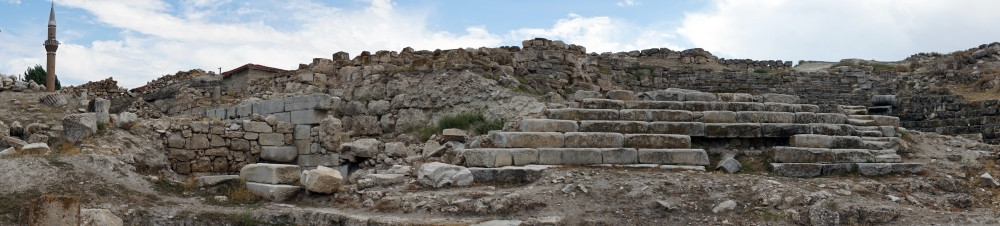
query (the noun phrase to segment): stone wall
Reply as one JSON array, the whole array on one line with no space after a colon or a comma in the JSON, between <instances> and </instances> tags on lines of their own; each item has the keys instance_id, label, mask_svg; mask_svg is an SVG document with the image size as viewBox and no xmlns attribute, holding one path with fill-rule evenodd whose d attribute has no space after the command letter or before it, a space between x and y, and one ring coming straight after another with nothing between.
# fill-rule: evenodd
<instances>
[{"instance_id":1,"label":"stone wall","mask_svg":"<svg viewBox=\"0 0 1000 226\"><path fill-rule=\"evenodd\" d=\"M998 109L998 100L964 101L961 96L953 95L940 95L936 96L922 96L902 98L900 102L902 107L894 110L895 115L901 119L901 125L905 128L948 135L975 134L982 134L983 141L993 144L1000 143L1000 113Z\"/></svg>"}]
</instances>

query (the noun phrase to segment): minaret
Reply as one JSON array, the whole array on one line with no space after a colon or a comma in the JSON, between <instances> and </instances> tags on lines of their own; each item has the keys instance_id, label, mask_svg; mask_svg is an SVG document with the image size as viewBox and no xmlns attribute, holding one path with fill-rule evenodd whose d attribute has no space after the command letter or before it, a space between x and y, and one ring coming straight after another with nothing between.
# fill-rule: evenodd
<instances>
[{"instance_id":1,"label":"minaret","mask_svg":"<svg viewBox=\"0 0 1000 226\"><path fill-rule=\"evenodd\" d=\"M54 3L53 1L50 11L50 15L48 25L48 39L44 43L45 48L47 53L47 65L46 70L47 74L46 81L46 92L55 92L55 82L56 78L55 67L55 62L56 52L60 43L56 40L56 22L54 12Z\"/></svg>"}]
</instances>

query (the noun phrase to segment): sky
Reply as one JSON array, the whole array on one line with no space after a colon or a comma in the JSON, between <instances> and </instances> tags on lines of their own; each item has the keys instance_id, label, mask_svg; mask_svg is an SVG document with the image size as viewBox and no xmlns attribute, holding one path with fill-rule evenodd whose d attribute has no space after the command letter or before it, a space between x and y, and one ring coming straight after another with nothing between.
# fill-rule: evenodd
<instances>
[{"instance_id":1,"label":"sky","mask_svg":"<svg viewBox=\"0 0 1000 226\"><path fill-rule=\"evenodd\" d=\"M616 52L654 48L684 49L703 48L722 58L769 60L813 60L834 61L850 58L896 61L921 52L947 53L1000 41L1000 14L1000 1L967 0L546 0L128 0L54 0L60 43L57 55L57 74L63 84L72 85L114 77L122 87L135 88L164 75L194 69L226 71L247 63L261 64L284 69L296 69L300 63L311 63L313 58L330 58L333 53L343 51L355 56L364 51L392 50L399 51L406 47L423 50L509 46L520 46L522 40L541 37L584 46L588 52ZM45 53L42 43L46 37L50 0L0 0L0 75L22 74L29 66L45 64Z\"/></svg>"}]
</instances>

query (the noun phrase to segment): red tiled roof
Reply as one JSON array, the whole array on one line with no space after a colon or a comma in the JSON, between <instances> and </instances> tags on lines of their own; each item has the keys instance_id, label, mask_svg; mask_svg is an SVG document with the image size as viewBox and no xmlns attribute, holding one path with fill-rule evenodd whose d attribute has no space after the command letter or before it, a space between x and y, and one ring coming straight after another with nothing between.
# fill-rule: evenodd
<instances>
[{"instance_id":1,"label":"red tiled roof","mask_svg":"<svg viewBox=\"0 0 1000 226\"><path fill-rule=\"evenodd\" d=\"M226 78L233 74L241 72L247 70L252 69L265 71L278 73L279 72L285 72L286 70L271 67L255 64L249 63L247 64L239 67L222 73L223 77Z\"/></svg>"}]
</instances>

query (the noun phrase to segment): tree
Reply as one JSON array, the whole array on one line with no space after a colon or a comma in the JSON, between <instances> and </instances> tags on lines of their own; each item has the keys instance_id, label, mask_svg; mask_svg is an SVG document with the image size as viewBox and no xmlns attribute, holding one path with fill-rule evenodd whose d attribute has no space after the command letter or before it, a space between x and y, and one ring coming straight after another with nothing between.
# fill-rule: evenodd
<instances>
[{"instance_id":1,"label":"tree","mask_svg":"<svg viewBox=\"0 0 1000 226\"><path fill-rule=\"evenodd\" d=\"M47 73L44 68L40 65L36 65L36 66L28 68L25 72L23 76L23 81L28 82L33 82L42 86L46 86ZM57 77L55 80L55 90L61 90L61 84Z\"/></svg>"}]
</instances>

